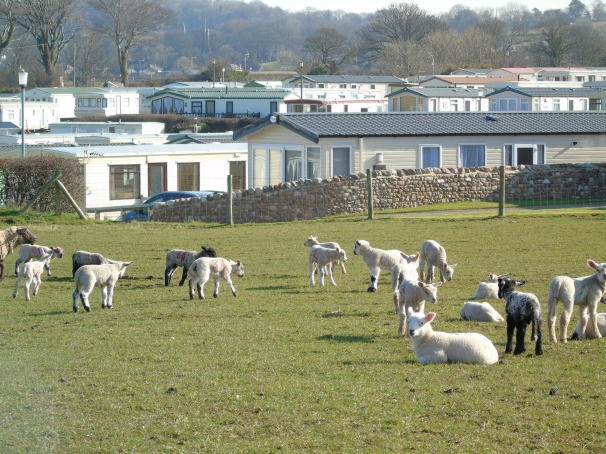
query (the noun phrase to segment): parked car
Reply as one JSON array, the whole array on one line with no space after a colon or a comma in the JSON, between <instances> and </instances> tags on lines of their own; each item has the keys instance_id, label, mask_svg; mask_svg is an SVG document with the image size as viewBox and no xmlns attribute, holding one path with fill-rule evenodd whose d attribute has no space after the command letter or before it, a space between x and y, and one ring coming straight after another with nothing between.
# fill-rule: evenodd
<instances>
[{"instance_id":1,"label":"parked car","mask_svg":"<svg viewBox=\"0 0 606 454\"><path fill-rule=\"evenodd\" d=\"M193 197L205 197L211 195L224 194L224 191L205 190L207 191L167 191L159 193L147 199L143 204L150 205L154 203ZM148 221L148 209L139 209L137 210L130 210L124 213L124 215L119 217L118 221L130 222L134 220L141 221Z\"/></svg>"}]
</instances>

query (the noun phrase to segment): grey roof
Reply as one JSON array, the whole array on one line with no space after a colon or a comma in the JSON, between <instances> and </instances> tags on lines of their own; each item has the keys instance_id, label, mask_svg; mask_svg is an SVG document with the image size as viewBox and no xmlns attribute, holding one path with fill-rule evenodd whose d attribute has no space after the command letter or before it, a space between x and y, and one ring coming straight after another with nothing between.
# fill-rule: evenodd
<instances>
[{"instance_id":1,"label":"grey roof","mask_svg":"<svg viewBox=\"0 0 606 454\"><path fill-rule=\"evenodd\" d=\"M358 75L304 75L303 78L314 83L380 83L384 84L389 83L401 83L406 81L404 79L393 76L380 76ZM287 83L301 78L301 76L293 76L286 80Z\"/></svg>"},{"instance_id":2,"label":"grey roof","mask_svg":"<svg viewBox=\"0 0 606 454\"><path fill-rule=\"evenodd\" d=\"M177 138L169 141L169 144L187 144L196 143L200 144L215 143L224 143L243 142L243 139L236 141L233 138L233 134L219 133L215 134L211 133L188 133Z\"/></svg>"},{"instance_id":3,"label":"grey roof","mask_svg":"<svg viewBox=\"0 0 606 454\"><path fill-rule=\"evenodd\" d=\"M552 87L554 88L546 87L512 87L508 86L486 95L488 97L506 92L510 92L531 97L571 97L595 95L603 92L602 88L580 87Z\"/></svg>"},{"instance_id":4,"label":"grey roof","mask_svg":"<svg viewBox=\"0 0 606 454\"><path fill-rule=\"evenodd\" d=\"M278 89L266 88L237 88L229 87L211 88L193 87L183 88L173 87L160 90L151 95L147 96L147 99L153 99L168 95L186 99L282 99L292 93L291 90L282 88Z\"/></svg>"},{"instance_id":5,"label":"grey roof","mask_svg":"<svg viewBox=\"0 0 606 454\"><path fill-rule=\"evenodd\" d=\"M493 69L479 68L459 68L456 70L452 72L468 72L475 75L484 75L491 71L493 71Z\"/></svg>"},{"instance_id":6,"label":"grey roof","mask_svg":"<svg viewBox=\"0 0 606 454\"><path fill-rule=\"evenodd\" d=\"M20 127L11 122L0 122L0 129L20 129Z\"/></svg>"},{"instance_id":7,"label":"grey roof","mask_svg":"<svg viewBox=\"0 0 606 454\"><path fill-rule=\"evenodd\" d=\"M486 93L486 89L451 88L428 88L424 87L414 88L406 87L402 89L385 95L389 97L406 92L419 96L427 98L434 97L443 97L452 98L459 97L463 98L470 97L483 97L482 93Z\"/></svg>"},{"instance_id":8,"label":"grey roof","mask_svg":"<svg viewBox=\"0 0 606 454\"><path fill-rule=\"evenodd\" d=\"M385 137L418 136L473 135L573 134L571 133L603 134L606 129L606 111L581 111L575 112L560 111L556 112L500 112L496 113L476 112L400 112L378 113L334 113L272 114L277 117L275 123L295 132L309 140L317 143L321 137ZM234 132L234 141L242 138L270 124L270 115Z\"/></svg>"}]
</instances>

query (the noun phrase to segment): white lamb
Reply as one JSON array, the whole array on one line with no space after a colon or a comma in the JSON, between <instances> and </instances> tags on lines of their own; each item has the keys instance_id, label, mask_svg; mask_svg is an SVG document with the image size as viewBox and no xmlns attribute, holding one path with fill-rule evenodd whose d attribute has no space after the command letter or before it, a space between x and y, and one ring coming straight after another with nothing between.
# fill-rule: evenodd
<instances>
[{"instance_id":1,"label":"white lamb","mask_svg":"<svg viewBox=\"0 0 606 454\"><path fill-rule=\"evenodd\" d=\"M403 259L400 263L394 266L391 271L391 281L394 305L396 315L398 312L399 287L404 280L418 281L418 269L420 253L413 255L407 255L403 253L401 255Z\"/></svg>"},{"instance_id":2,"label":"white lamb","mask_svg":"<svg viewBox=\"0 0 606 454\"><path fill-rule=\"evenodd\" d=\"M197 285L199 298L204 299L203 287L212 274L214 281L214 298L218 298L219 282L222 277L230 286L233 296L238 295L229 275L234 274L240 277L244 276L244 266L239 259L235 262L221 257L217 258L201 257L194 261L188 271L189 281L189 291L190 299L194 299L194 286Z\"/></svg>"},{"instance_id":3,"label":"white lamb","mask_svg":"<svg viewBox=\"0 0 606 454\"><path fill-rule=\"evenodd\" d=\"M421 281L408 281L404 280L399 288L398 312L399 318L398 335L404 334L404 328L407 322L406 316L410 307L416 312L423 312L425 301L435 304L438 300L437 289L442 283L426 284Z\"/></svg>"},{"instance_id":4,"label":"white lamb","mask_svg":"<svg viewBox=\"0 0 606 454\"><path fill-rule=\"evenodd\" d=\"M325 274L328 274L332 285L336 286L333 276L331 264L337 261L344 263L347 261L346 251L338 247L335 249L324 247L320 245L316 245L311 247L308 258L308 264L311 286L315 285L314 274L316 266L318 267L320 278L320 286L324 286L324 280Z\"/></svg>"},{"instance_id":5,"label":"white lamb","mask_svg":"<svg viewBox=\"0 0 606 454\"><path fill-rule=\"evenodd\" d=\"M424 365L434 363L457 362L488 365L496 363L499 358L498 353L492 342L482 334L476 333L449 333L432 331L431 323L436 317L436 313L415 313L411 307L408 311L409 327L409 334L414 352L420 362Z\"/></svg>"},{"instance_id":6,"label":"white lamb","mask_svg":"<svg viewBox=\"0 0 606 454\"><path fill-rule=\"evenodd\" d=\"M498 299L498 278L499 274L489 273L487 282L480 282L477 289L473 299Z\"/></svg>"},{"instance_id":7,"label":"white lamb","mask_svg":"<svg viewBox=\"0 0 606 454\"><path fill-rule=\"evenodd\" d=\"M606 313L597 313L597 321L598 329L603 338L606 336ZM589 319L586 329L586 334L585 332L587 338L593 338L597 337L593 331L593 325ZM578 340L580 335L581 329L581 324L579 321L576 326L572 335L571 340Z\"/></svg>"},{"instance_id":8,"label":"white lamb","mask_svg":"<svg viewBox=\"0 0 606 454\"><path fill-rule=\"evenodd\" d=\"M504 318L487 302L466 302L461 310L460 315L463 320L485 322L503 322ZM498 291L498 285L497 287L497 293Z\"/></svg>"},{"instance_id":9,"label":"white lamb","mask_svg":"<svg viewBox=\"0 0 606 454\"><path fill-rule=\"evenodd\" d=\"M428 240L423 243L421 250L420 269L420 277L422 281L424 277L424 272L425 262L427 262L427 271L426 282L428 283L434 281L434 266L438 268L440 275L441 282L449 281L452 279L454 272L454 268L458 264L448 265L445 249L438 243L432 240Z\"/></svg>"},{"instance_id":10,"label":"white lamb","mask_svg":"<svg viewBox=\"0 0 606 454\"><path fill-rule=\"evenodd\" d=\"M383 250L371 247L368 241L364 240L357 240L354 249L354 254L362 256L363 259L370 270L370 285L367 291L370 292L376 292L377 288L378 280L381 270L392 270L392 268L403 260L402 256L403 252L398 250Z\"/></svg>"},{"instance_id":11,"label":"white lamb","mask_svg":"<svg viewBox=\"0 0 606 454\"><path fill-rule=\"evenodd\" d=\"M20 247L19 256L15 264L15 275L19 275L19 268L21 264L26 263L34 259L39 259L53 251L55 251L51 259L63 257L63 250L59 247L51 247L34 245L24 244ZM45 267L48 276L51 276L50 266L50 262L48 262Z\"/></svg>"},{"instance_id":12,"label":"white lamb","mask_svg":"<svg viewBox=\"0 0 606 454\"><path fill-rule=\"evenodd\" d=\"M341 248L339 244L335 242L325 242L321 243L317 240L318 236L309 236L307 240L304 242L304 246L310 247L318 245L328 248L336 249L337 248ZM346 269L344 263L340 261L332 262L332 267L334 271L335 265L340 265L343 274L346 274Z\"/></svg>"},{"instance_id":13,"label":"white lamb","mask_svg":"<svg viewBox=\"0 0 606 454\"><path fill-rule=\"evenodd\" d=\"M97 265L84 265L77 269L74 276L75 285L73 293L73 308L74 312L78 312L78 298L79 296L87 313L91 310L88 297L96 285L101 288L102 300L102 308L113 308L113 296L115 284L124 274L127 267L133 263L132 261L128 262L115 261L107 259L109 263Z\"/></svg>"},{"instance_id":14,"label":"white lamb","mask_svg":"<svg viewBox=\"0 0 606 454\"><path fill-rule=\"evenodd\" d=\"M55 256L56 252L52 250L47 254L43 254L38 261L25 263L23 267L19 270L13 295L13 299L17 297L19 287L22 279L25 278L24 288L26 301L30 301L30 295L29 291L32 281L34 284L33 295L36 296L39 290L41 283L41 275L46 267Z\"/></svg>"}]
</instances>

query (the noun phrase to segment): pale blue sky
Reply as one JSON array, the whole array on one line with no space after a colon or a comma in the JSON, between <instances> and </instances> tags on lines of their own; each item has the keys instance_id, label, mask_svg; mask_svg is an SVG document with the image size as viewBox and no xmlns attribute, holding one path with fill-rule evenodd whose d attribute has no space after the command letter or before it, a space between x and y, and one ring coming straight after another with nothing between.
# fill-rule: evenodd
<instances>
[{"instance_id":1,"label":"pale blue sky","mask_svg":"<svg viewBox=\"0 0 606 454\"><path fill-rule=\"evenodd\" d=\"M365 0L302 0L286 2L282 0L260 0L264 3L270 6L278 6L285 10L294 11L302 10L308 7L320 10L342 10L348 12L362 13L363 12L372 12L385 7L392 3L399 3L392 0L377 0L373 1ZM411 2L419 4L421 8L435 14L446 12L456 4L460 4L468 7L472 9L479 7L484 8L488 6L493 7L502 7L512 2L509 0L495 0L488 2L485 0L465 0L461 1L453 0L425 0L421 2ZM520 5L526 5L530 10L537 8L542 11L549 9L566 9L570 3L570 0L530 0L522 2L513 2ZM585 5L589 7L592 1L584 1Z\"/></svg>"}]
</instances>

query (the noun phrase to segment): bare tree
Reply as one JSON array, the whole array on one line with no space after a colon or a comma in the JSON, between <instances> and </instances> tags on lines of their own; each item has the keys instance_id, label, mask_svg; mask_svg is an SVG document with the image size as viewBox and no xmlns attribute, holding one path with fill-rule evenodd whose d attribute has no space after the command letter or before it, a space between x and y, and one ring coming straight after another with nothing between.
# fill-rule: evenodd
<instances>
[{"instance_id":1,"label":"bare tree","mask_svg":"<svg viewBox=\"0 0 606 454\"><path fill-rule=\"evenodd\" d=\"M7 47L10 42L14 32L15 26L15 4L14 0L0 0L0 53Z\"/></svg>"},{"instance_id":2,"label":"bare tree","mask_svg":"<svg viewBox=\"0 0 606 454\"><path fill-rule=\"evenodd\" d=\"M606 9L603 2L600 0L594 0L594 1L591 6L591 18L593 21L600 22L606 20Z\"/></svg>"},{"instance_id":3,"label":"bare tree","mask_svg":"<svg viewBox=\"0 0 606 454\"><path fill-rule=\"evenodd\" d=\"M537 40L532 47L531 50L540 64L555 67L561 66L568 52L574 45L571 26L568 21L555 18L546 20L543 24Z\"/></svg>"},{"instance_id":4,"label":"bare tree","mask_svg":"<svg viewBox=\"0 0 606 454\"><path fill-rule=\"evenodd\" d=\"M93 19L91 28L97 32L110 38L117 45L118 59L122 84L127 87L129 73L128 69L129 55L131 51L141 45L154 40L161 29L171 24L173 19L173 13L162 5L161 0L89 0L89 4L94 10Z\"/></svg>"},{"instance_id":5,"label":"bare tree","mask_svg":"<svg viewBox=\"0 0 606 454\"><path fill-rule=\"evenodd\" d=\"M382 74L391 75L402 78L406 78L412 75L418 75L423 66L423 62L420 58L422 54L419 43L413 40L409 40L401 43L401 41L387 44L383 49L380 57L378 61L379 68Z\"/></svg>"},{"instance_id":6,"label":"bare tree","mask_svg":"<svg viewBox=\"0 0 606 454\"><path fill-rule=\"evenodd\" d=\"M572 27L573 43L571 50L571 57L574 63L585 66L601 66L606 59L606 40L601 32L593 28L589 22L588 26L582 26L576 25Z\"/></svg>"},{"instance_id":7,"label":"bare tree","mask_svg":"<svg viewBox=\"0 0 606 454\"><path fill-rule=\"evenodd\" d=\"M73 34L66 37L65 30L70 27L70 23L78 14L80 7L78 0L21 0L17 3L13 3L16 7L15 14L15 22L33 36L40 55L40 60L45 70L48 86L53 83L55 75L55 67L61 52L73 37Z\"/></svg>"},{"instance_id":8,"label":"bare tree","mask_svg":"<svg viewBox=\"0 0 606 454\"><path fill-rule=\"evenodd\" d=\"M347 48L346 44L348 40L347 37L339 33L334 28L319 28L315 35L307 37L304 44L303 50L312 56L313 61L318 61L328 66L329 62L334 61L338 64L343 62L347 54Z\"/></svg>"}]
</instances>

